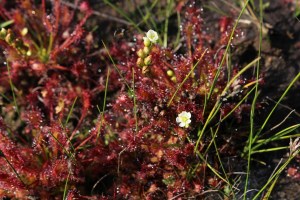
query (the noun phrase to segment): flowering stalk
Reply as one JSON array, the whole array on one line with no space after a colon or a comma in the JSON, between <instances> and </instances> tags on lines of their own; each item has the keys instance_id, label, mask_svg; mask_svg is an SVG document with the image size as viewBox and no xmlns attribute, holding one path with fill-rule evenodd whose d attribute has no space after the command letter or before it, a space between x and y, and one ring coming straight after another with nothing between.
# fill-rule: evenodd
<instances>
[{"instance_id":1,"label":"flowering stalk","mask_svg":"<svg viewBox=\"0 0 300 200\"><path fill-rule=\"evenodd\" d=\"M139 49L137 52L138 57L137 61L137 65L142 68L142 72L143 74L147 74L150 70L149 65L151 65L152 61L152 57L150 54L152 49L152 45L157 43L158 39L158 33L152 30L150 30L146 33L146 37L143 37L143 42L144 46L143 49Z\"/></svg>"}]
</instances>

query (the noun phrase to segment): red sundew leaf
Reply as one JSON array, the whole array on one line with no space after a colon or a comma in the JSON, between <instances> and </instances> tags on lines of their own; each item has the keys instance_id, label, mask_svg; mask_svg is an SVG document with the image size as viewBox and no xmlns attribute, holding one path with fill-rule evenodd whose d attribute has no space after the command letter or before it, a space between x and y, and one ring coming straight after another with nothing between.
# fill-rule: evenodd
<instances>
[{"instance_id":1,"label":"red sundew leaf","mask_svg":"<svg viewBox=\"0 0 300 200\"><path fill-rule=\"evenodd\" d=\"M30 90L32 89L28 90L30 91L28 95L26 95L25 100L25 102L29 104L29 106L33 107L39 103L38 95L39 95L38 91L37 91L34 89Z\"/></svg>"},{"instance_id":2,"label":"red sundew leaf","mask_svg":"<svg viewBox=\"0 0 300 200\"><path fill-rule=\"evenodd\" d=\"M186 155L190 155L194 156L194 149L195 145L192 143L187 143L189 144L185 144L183 151L184 154Z\"/></svg>"},{"instance_id":3,"label":"red sundew leaf","mask_svg":"<svg viewBox=\"0 0 300 200\"><path fill-rule=\"evenodd\" d=\"M78 152L77 158L77 162L81 162L80 163L84 169L84 173L87 174L92 173L94 177L97 177L102 174L112 173L113 174L117 172L118 159L118 155L116 151L114 150L119 148L112 148L104 147L100 144L92 148L84 150L86 151ZM108 146L112 146L111 142Z\"/></svg>"},{"instance_id":4,"label":"red sundew leaf","mask_svg":"<svg viewBox=\"0 0 300 200\"><path fill-rule=\"evenodd\" d=\"M5 197L8 198L12 198L21 199L30 194L30 193L22 183L16 178L12 176L9 176L0 172L0 196L1 198Z\"/></svg>"},{"instance_id":5,"label":"red sundew leaf","mask_svg":"<svg viewBox=\"0 0 300 200\"><path fill-rule=\"evenodd\" d=\"M58 78L59 77L52 75L49 79L45 80L45 85L42 91L41 92L42 101L45 107L49 113L50 120L53 121L54 110L55 100L55 92L54 88L56 88L58 83L60 82Z\"/></svg>"},{"instance_id":6,"label":"red sundew leaf","mask_svg":"<svg viewBox=\"0 0 300 200\"><path fill-rule=\"evenodd\" d=\"M118 113L124 113L124 109L128 109L127 108L131 109L133 107L133 103L132 99L129 98L127 94L123 93L120 93L117 98L114 104L113 105L113 110Z\"/></svg>"},{"instance_id":7,"label":"red sundew leaf","mask_svg":"<svg viewBox=\"0 0 300 200\"><path fill-rule=\"evenodd\" d=\"M69 190L67 196L66 195L65 200L80 200L78 199L85 200L83 199L90 200L104 200L107 199L102 196L101 198L94 196L86 196L80 195L79 191L75 190L77 189L71 189L73 190Z\"/></svg>"},{"instance_id":8,"label":"red sundew leaf","mask_svg":"<svg viewBox=\"0 0 300 200\"><path fill-rule=\"evenodd\" d=\"M119 138L125 143L126 143L126 146L130 152L131 151L134 150L140 141L136 141L136 137L135 135L136 133L130 128L128 129L126 129L118 134Z\"/></svg>"},{"instance_id":9,"label":"red sundew leaf","mask_svg":"<svg viewBox=\"0 0 300 200\"><path fill-rule=\"evenodd\" d=\"M182 10L186 2L186 0L180 0L177 5L176 7L176 11L180 13Z\"/></svg>"},{"instance_id":10,"label":"red sundew leaf","mask_svg":"<svg viewBox=\"0 0 300 200\"><path fill-rule=\"evenodd\" d=\"M185 130L182 128L178 126L174 128L174 132L178 135L179 138L186 138L187 134Z\"/></svg>"},{"instance_id":11,"label":"red sundew leaf","mask_svg":"<svg viewBox=\"0 0 300 200\"><path fill-rule=\"evenodd\" d=\"M165 152L164 157L169 164L177 167L178 169L183 170L184 170L185 166L186 166L185 155L184 156L182 150L178 149L166 149Z\"/></svg>"},{"instance_id":12,"label":"red sundew leaf","mask_svg":"<svg viewBox=\"0 0 300 200\"><path fill-rule=\"evenodd\" d=\"M6 131L7 126L6 126L2 116L0 116L0 134L1 134L5 135L3 133L5 129ZM3 137L5 136L0 136Z\"/></svg>"},{"instance_id":13,"label":"red sundew leaf","mask_svg":"<svg viewBox=\"0 0 300 200\"><path fill-rule=\"evenodd\" d=\"M89 109L91 105L91 100L90 102L91 97L90 92L86 90L82 91L81 95L82 99L82 103L81 116L76 127L73 131L71 137L70 135L70 140L72 139L76 132L78 130L82 123L88 112L88 108Z\"/></svg>"},{"instance_id":14,"label":"red sundew leaf","mask_svg":"<svg viewBox=\"0 0 300 200\"><path fill-rule=\"evenodd\" d=\"M194 187L193 190L194 192L199 194L200 193L204 190L204 186L202 184L198 183L194 183Z\"/></svg>"},{"instance_id":15,"label":"red sundew leaf","mask_svg":"<svg viewBox=\"0 0 300 200\"><path fill-rule=\"evenodd\" d=\"M89 11L85 16L75 28L75 29L72 33L70 37L69 37L59 46L55 48L54 49L51 53L51 58L55 58L58 53L62 51L64 51L70 47L70 46L78 41L82 38L84 32L82 27L86 21L87 19L91 14Z\"/></svg>"},{"instance_id":16,"label":"red sundew leaf","mask_svg":"<svg viewBox=\"0 0 300 200\"><path fill-rule=\"evenodd\" d=\"M139 130L137 134L136 135L137 139L139 140L143 139L143 137L147 134L152 132L153 128L153 125L155 124L151 124L151 123L146 125L140 129Z\"/></svg>"},{"instance_id":17,"label":"red sundew leaf","mask_svg":"<svg viewBox=\"0 0 300 200\"><path fill-rule=\"evenodd\" d=\"M91 11L91 8L88 2L86 1L84 1L80 3L79 8L81 12L86 12Z\"/></svg>"},{"instance_id":18,"label":"red sundew leaf","mask_svg":"<svg viewBox=\"0 0 300 200\"><path fill-rule=\"evenodd\" d=\"M62 5L60 1L61 0L56 0L58 1L54 1L53 11L52 11L54 15L55 20L55 24L52 27L53 31L50 33L52 33L54 38L56 37L58 29L59 29L59 25L61 22L60 23L61 15L59 14L66 15L67 15L68 11L64 10L64 13L63 10Z\"/></svg>"},{"instance_id":19,"label":"red sundew leaf","mask_svg":"<svg viewBox=\"0 0 300 200\"><path fill-rule=\"evenodd\" d=\"M48 144L52 154L52 158L57 158L68 153L67 150L69 150L69 145L66 131L60 125L56 123L52 123L50 129L49 129L45 127L43 129L43 133L44 137L48 137L44 139L47 139L49 144Z\"/></svg>"},{"instance_id":20,"label":"red sundew leaf","mask_svg":"<svg viewBox=\"0 0 300 200\"><path fill-rule=\"evenodd\" d=\"M71 200L75 199L76 193L75 191L71 190L72 191L68 191L68 193L66 197L65 196L65 200Z\"/></svg>"},{"instance_id":21,"label":"red sundew leaf","mask_svg":"<svg viewBox=\"0 0 300 200\"><path fill-rule=\"evenodd\" d=\"M72 67L71 70L72 74L74 74L77 78L82 77L86 74L86 66L82 61L78 61L80 62L76 62Z\"/></svg>"},{"instance_id":22,"label":"red sundew leaf","mask_svg":"<svg viewBox=\"0 0 300 200\"><path fill-rule=\"evenodd\" d=\"M0 5L0 13L1 19L2 17L4 21L8 21L8 20L12 19L10 13L5 7L7 2L7 0L3 0Z\"/></svg>"},{"instance_id":23,"label":"red sundew leaf","mask_svg":"<svg viewBox=\"0 0 300 200\"><path fill-rule=\"evenodd\" d=\"M36 108L32 107L30 108L29 108L27 112L23 113L22 114L22 119L30 126L35 129L37 129L42 125L43 121L43 116L40 110Z\"/></svg>"},{"instance_id":24,"label":"red sundew leaf","mask_svg":"<svg viewBox=\"0 0 300 200\"><path fill-rule=\"evenodd\" d=\"M221 33L223 33L228 30L228 29L232 24L232 18L226 17L227 16L222 16L219 20L219 28Z\"/></svg>"},{"instance_id":25,"label":"red sundew leaf","mask_svg":"<svg viewBox=\"0 0 300 200\"><path fill-rule=\"evenodd\" d=\"M46 1L44 0L42 0L42 17L43 23L46 28L48 32L53 32L53 27L47 16L46 9Z\"/></svg>"},{"instance_id":26,"label":"red sundew leaf","mask_svg":"<svg viewBox=\"0 0 300 200\"><path fill-rule=\"evenodd\" d=\"M49 188L54 187L56 187L60 185L64 185L68 177L69 177L69 181L75 179L75 175L73 169L69 167L69 163L67 162L72 162L65 159L58 159L56 160L52 160L51 162L47 163L43 166L42 170L39 174L39 179L41 183Z\"/></svg>"}]
</instances>

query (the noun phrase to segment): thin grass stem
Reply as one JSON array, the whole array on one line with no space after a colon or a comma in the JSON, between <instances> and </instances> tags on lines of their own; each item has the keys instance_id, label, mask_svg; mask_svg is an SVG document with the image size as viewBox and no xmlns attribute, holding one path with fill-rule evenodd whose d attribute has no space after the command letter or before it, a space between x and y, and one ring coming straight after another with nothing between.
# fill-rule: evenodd
<instances>
[{"instance_id":1,"label":"thin grass stem","mask_svg":"<svg viewBox=\"0 0 300 200\"><path fill-rule=\"evenodd\" d=\"M74 107L78 98L77 96L74 100L69 113L68 114L67 119L66 119L64 127L66 127L73 112Z\"/></svg>"},{"instance_id":2,"label":"thin grass stem","mask_svg":"<svg viewBox=\"0 0 300 200\"><path fill-rule=\"evenodd\" d=\"M69 171L66 182L64 187L63 200L66 200L67 192L68 185L69 177L71 173L70 171Z\"/></svg>"},{"instance_id":3,"label":"thin grass stem","mask_svg":"<svg viewBox=\"0 0 300 200\"><path fill-rule=\"evenodd\" d=\"M142 31L136 23L121 9L112 3L108 0L103 0L105 4L106 3L108 5L122 16L129 22L141 33L142 33Z\"/></svg>"},{"instance_id":4,"label":"thin grass stem","mask_svg":"<svg viewBox=\"0 0 300 200\"><path fill-rule=\"evenodd\" d=\"M137 109L137 105L135 91L135 78L134 73L135 75L134 67L132 70L132 83L133 81L132 85L133 83L132 90L133 100L134 106L133 110L135 119L135 131L137 134L138 130L138 122ZM134 135L134 139L135 141L135 137Z\"/></svg>"},{"instance_id":5,"label":"thin grass stem","mask_svg":"<svg viewBox=\"0 0 300 200\"><path fill-rule=\"evenodd\" d=\"M13 101L15 109L18 115L20 116L19 110L16 97L14 90L15 90L15 87L12 81L11 77L10 68L8 60L6 60L7 70L9 79L9 83L13 98Z\"/></svg>"},{"instance_id":6,"label":"thin grass stem","mask_svg":"<svg viewBox=\"0 0 300 200\"><path fill-rule=\"evenodd\" d=\"M108 68L107 73L106 81L105 86L104 96L103 103L102 111L100 111L99 107L97 104L97 108L100 114L100 124L97 135L97 140L99 137L102 125L103 120L104 118L104 114L106 106L107 94L108 86L110 74L110 68Z\"/></svg>"},{"instance_id":7,"label":"thin grass stem","mask_svg":"<svg viewBox=\"0 0 300 200\"><path fill-rule=\"evenodd\" d=\"M253 200L255 200L259 198L260 198L261 193L264 191L265 191L266 187L274 181L278 175L280 175L285 169L288 165L294 158L294 157L300 153L300 149L293 153L295 154L290 155L286 162L273 174L274 175L270 177L267 181L267 182L258 192L253 198Z\"/></svg>"},{"instance_id":8,"label":"thin grass stem","mask_svg":"<svg viewBox=\"0 0 300 200\"><path fill-rule=\"evenodd\" d=\"M8 164L16 175L18 179L22 182L22 184L26 186L26 183L24 182L19 174L11 163L0 149L0 157L3 157L4 159Z\"/></svg>"},{"instance_id":9,"label":"thin grass stem","mask_svg":"<svg viewBox=\"0 0 300 200\"><path fill-rule=\"evenodd\" d=\"M114 67L118 73L119 75L122 79L124 83L131 93L132 91L132 89L129 85L124 77L121 72L116 65L113 59L110 54L108 49L103 41L102 42L102 43L105 49L108 54L109 58L111 61Z\"/></svg>"},{"instance_id":10,"label":"thin grass stem","mask_svg":"<svg viewBox=\"0 0 300 200\"><path fill-rule=\"evenodd\" d=\"M214 145L217 157L220 164L220 166L222 170L226 180L227 180L227 183L230 189L230 191L233 191L233 187L229 180L229 177L228 177L224 167L223 164L223 163L220 156L217 146L215 139L212 140ZM211 133L214 139L215 137L215 135L216 135L219 128L219 125L218 128L215 134L212 133L212 130ZM236 193L232 192L234 200L235 198L236 200L235 194Z\"/></svg>"},{"instance_id":11,"label":"thin grass stem","mask_svg":"<svg viewBox=\"0 0 300 200\"><path fill-rule=\"evenodd\" d=\"M255 91L254 96L251 107L250 116L250 133L248 141L248 145L247 147L249 150L247 158L247 171L244 189L244 193L243 200L246 200L247 196L246 193L248 189L249 178L250 174L251 161L252 149L253 140L254 132L254 121L256 106L256 104L258 96L258 83L260 71L260 63L258 60L257 64L256 73L256 78L257 82L255 84ZM260 0L260 17L259 36L259 41L258 56L261 57L262 33L264 31L262 30L263 24L263 11L262 0ZM249 7L247 2L247 4L244 5L248 7Z\"/></svg>"},{"instance_id":12,"label":"thin grass stem","mask_svg":"<svg viewBox=\"0 0 300 200\"><path fill-rule=\"evenodd\" d=\"M202 129L199 129L198 134L198 139L196 143L194 151L197 151L199 144L203 135L206 130L206 128L213 118L215 117L219 110L221 106L221 103L219 98L215 104L208 116L207 119L204 124ZM242 74L247 70L253 66L254 64L260 60L260 58L256 58L241 70L232 78L223 90L221 94L225 94L228 90L234 81Z\"/></svg>"}]
</instances>

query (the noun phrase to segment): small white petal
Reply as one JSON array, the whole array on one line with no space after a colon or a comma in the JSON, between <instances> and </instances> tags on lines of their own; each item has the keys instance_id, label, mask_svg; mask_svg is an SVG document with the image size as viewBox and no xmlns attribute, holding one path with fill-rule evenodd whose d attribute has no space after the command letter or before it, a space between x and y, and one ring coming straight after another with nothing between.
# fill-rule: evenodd
<instances>
[{"instance_id":1,"label":"small white petal","mask_svg":"<svg viewBox=\"0 0 300 200\"><path fill-rule=\"evenodd\" d=\"M181 127L185 127L185 123L183 122L182 122L178 125Z\"/></svg>"},{"instance_id":2,"label":"small white petal","mask_svg":"<svg viewBox=\"0 0 300 200\"><path fill-rule=\"evenodd\" d=\"M186 112L186 117L191 118L191 113L190 112Z\"/></svg>"},{"instance_id":3,"label":"small white petal","mask_svg":"<svg viewBox=\"0 0 300 200\"><path fill-rule=\"evenodd\" d=\"M147 38L153 43L156 43L158 39L158 35L157 32L153 31L154 30L149 30L146 34Z\"/></svg>"}]
</instances>

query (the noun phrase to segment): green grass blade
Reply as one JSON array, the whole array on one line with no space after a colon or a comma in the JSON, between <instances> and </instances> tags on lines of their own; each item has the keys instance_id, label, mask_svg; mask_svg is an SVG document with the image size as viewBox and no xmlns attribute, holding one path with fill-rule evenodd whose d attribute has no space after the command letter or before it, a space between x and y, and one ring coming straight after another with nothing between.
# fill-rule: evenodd
<instances>
[{"instance_id":1,"label":"green grass blade","mask_svg":"<svg viewBox=\"0 0 300 200\"><path fill-rule=\"evenodd\" d=\"M156 23L154 19L153 12L153 8L157 5L158 1L159 0L155 0L151 5L149 9L146 5L145 8L145 13L146 11L145 15L142 10L141 11L140 7L137 7L137 9L142 19L141 22L138 23L138 27L139 26L143 23L145 23L148 28L148 29L152 29L153 26L154 30L158 30L157 24Z\"/></svg>"},{"instance_id":2,"label":"green grass blade","mask_svg":"<svg viewBox=\"0 0 300 200\"><path fill-rule=\"evenodd\" d=\"M14 106L16 111L19 116L20 116L19 110L16 97L14 90L15 90L15 87L12 81L10 72L10 68L8 60L6 60L7 69L8 73L9 81L10 88L12 93Z\"/></svg>"},{"instance_id":3,"label":"green grass blade","mask_svg":"<svg viewBox=\"0 0 300 200\"><path fill-rule=\"evenodd\" d=\"M198 151L197 154L199 157L208 167L215 175L229 185L231 184L224 178L219 174L219 172L210 165Z\"/></svg>"},{"instance_id":4,"label":"green grass blade","mask_svg":"<svg viewBox=\"0 0 300 200\"><path fill-rule=\"evenodd\" d=\"M299 149L292 155L290 155L286 162L268 179L266 183L253 198L253 200L259 199L262 192L265 191L265 190L276 178L278 176L283 172L288 165L294 158L295 156L299 154L300 150Z\"/></svg>"},{"instance_id":5,"label":"green grass blade","mask_svg":"<svg viewBox=\"0 0 300 200\"><path fill-rule=\"evenodd\" d=\"M284 129L269 137L265 139L261 139L256 141L254 147L253 145L252 150L256 150L257 149L263 145L270 143L270 142L282 139L290 138L291 135L285 136L288 134L294 131L300 127L300 124L296 124L296 125L291 126ZM285 138L283 137L286 136Z\"/></svg>"},{"instance_id":6,"label":"green grass blade","mask_svg":"<svg viewBox=\"0 0 300 200\"><path fill-rule=\"evenodd\" d=\"M265 193L262 200L268 200L276 184L278 179L278 178L281 176L277 175L272 182L271 185L267 191L266 194Z\"/></svg>"},{"instance_id":7,"label":"green grass blade","mask_svg":"<svg viewBox=\"0 0 300 200\"><path fill-rule=\"evenodd\" d=\"M232 113L246 100L250 94L254 91L255 87L254 87L249 91L247 93L238 103L228 114L221 119L219 123L221 123L226 120L229 116L231 116Z\"/></svg>"},{"instance_id":8,"label":"green grass blade","mask_svg":"<svg viewBox=\"0 0 300 200\"><path fill-rule=\"evenodd\" d=\"M220 156L217 146L215 139L212 140L214 145L217 157L220 164L221 169L224 175L226 180L227 180L227 183L229 187L230 191L233 191L233 187L229 180L229 177L228 177L225 169L223 165L223 163ZM236 200L235 194L236 193L232 192L234 200L235 198ZM217 133L217 131L216 132L215 134L212 134L213 138L215 138L215 136ZM219 129L219 125L218 128L217 130L218 130Z\"/></svg>"},{"instance_id":9,"label":"green grass blade","mask_svg":"<svg viewBox=\"0 0 300 200\"><path fill-rule=\"evenodd\" d=\"M177 11L176 15L177 13L177 24L178 30L176 35L176 39L174 43L174 47L177 48L180 42L180 31L181 19L180 12Z\"/></svg>"},{"instance_id":10,"label":"green grass blade","mask_svg":"<svg viewBox=\"0 0 300 200\"><path fill-rule=\"evenodd\" d=\"M242 15L245 11L246 7L248 4L249 0L248 0L245 2L245 6L242 9L233 27L227 44L226 47L224 54L222 57L221 61L218 67L218 69L215 76L207 98L208 98L208 102L210 98L215 87L217 81L221 72L222 66L225 60L226 56L226 55L229 51L230 45L232 41L234 34L234 33L236 29L240 19Z\"/></svg>"},{"instance_id":11,"label":"green grass blade","mask_svg":"<svg viewBox=\"0 0 300 200\"><path fill-rule=\"evenodd\" d=\"M74 100L69 113L68 114L67 119L66 119L64 127L66 127L69 121L71 115L72 115L74 107L78 98L77 96Z\"/></svg>"},{"instance_id":12,"label":"green grass blade","mask_svg":"<svg viewBox=\"0 0 300 200\"><path fill-rule=\"evenodd\" d=\"M100 114L100 125L99 130L97 134L97 140L99 137L102 125L103 120L104 118L104 114L106 106L107 94L108 86L110 74L110 68L108 68L107 73L106 81L105 85L105 89L103 103L102 112L99 108L97 104L97 108Z\"/></svg>"},{"instance_id":13,"label":"green grass blade","mask_svg":"<svg viewBox=\"0 0 300 200\"><path fill-rule=\"evenodd\" d=\"M212 119L215 117L219 110L221 106L220 100L218 100L215 104L209 115L206 120L204 125L202 129L198 131L198 139L195 146L195 151L197 151L198 146L201 140L202 136L206 130L206 128ZM241 70L233 77L229 83L227 83L226 87L223 89L222 94L225 94L228 90L234 81L242 74L247 70L252 67L253 67L254 64L260 60L260 58L257 58L251 62Z\"/></svg>"},{"instance_id":14,"label":"green grass blade","mask_svg":"<svg viewBox=\"0 0 300 200\"><path fill-rule=\"evenodd\" d=\"M51 132L52 131L47 132L50 134L59 145L67 154L68 156L74 160L75 160L75 158L73 154L67 150L64 146ZM76 149L72 148L74 151L75 153L75 150Z\"/></svg>"},{"instance_id":15,"label":"green grass blade","mask_svg":"<svg viewBox=\"0 0 300 200\"><path fill-rule=\"evenodd\" d=\"M68 185L69 177L71 172L69 171L66 182L64 187L63 200L67 199L66 198Z\"/></svg>"},{"instance_id":16,"label":"green grass blade","mask_svg":"<svg viewBox=\"0 0 300 200\"><path fill-rule=\"evenodd\" d=\"M254 121L256 106L256 104L258 96L258 83L260 72L260 62L257 63L256 74L256 80L257 82L255 84L255 92L251 107L250 116L250 134L248 140L248 147L247 147L249 150L247 158L247 170L245 184L244 189L244 193L243 200L246 200L247 196L246 193L248 189L249 178L250 174L251 162L252 148L254 132ZM263 20L263 11L262 0L259 1L260 7L260 18L259 37L259 41L258 56L261 57L262 34ZM244 6L247 7L249 1L246 2Z\"/></svg>"},{"instance_id":17,"label":"green grass blade","mask_svg":"<svg viewBox=\"0 0 300 200\"><path fill-rule=\"evenodd\" d=\"M289 149L289 146L285 146L283 147L277 147L273 148L263 149L255 151L256 150L251 150L251 154L263 153L277 151L287 149Z\"/></svg>"},{"instance_id":18,"label":"green grass blade","mask_svg":"<svg viewBox=\"0 0 300 200\"><path fill-rule=\"evenodd\" d=\"M124 77L121 72L116 65L113 59L110 54L108 49L103 41L102 42L102 43L105 49L108 54L109 58L111 61L114 67L118 73L121 78L122 78L122 80L126 86L129 90L131 93L132 91L132 89L129 85Z\"/></svg>"},{"instance_id":19,"label":"green grass blade","mask_svg":"<svg viewBox=\"0 0 300 200\"><path fill-rule=\"evenodd\" d=\"M112 3L108 0L103 0L104 2L105 3L111 7L111 8L117 12L122 16L129 22L141 33L142 33L142 31L136 23L121 9Z\"/></svg>"},{"instance_id":20,"label":"green grass blade","mask_svg":"<svg viewBox=\"0 0 300 200\"><path fill-rule=\"evenodd\" d=\"M255 136L255 140L258 136L258 134L260 134L265 127L270 118L273 114L275 110L284 98L288 92L295 83L299 78L300 77L300 73L299 72L295 78L294 78L286 89L277 102L273 108L270 112L266 119L259 130L256 137Z\"/></svg>"},{"instance_id":21,"label":"green grass blade","mask_svg":"<svg viewBox=\"0 0 300 200\"><path fill-rule=\"evenodd\" d=\"M7 96L2 93L0 93L0 94L3 98L9 102L11 101Z\"/></svg>"},{"instance_id":22,"label":"green grass blade","mask_svg":"<svg viewBox=\"0 0 300 200\"><path fill-rule=\"evenodd\" d=\"M14 23L14 20L7 20L9 21L2 22L0 25L0 29L3 28L4 28Z\"/></svg>"},{"instance_id":23,"label":"green grass blade","mask_svg":"<svg viewBox=\"0 0 300 200\"><path fill-rule=\"evenodd\" d=\"M167 6L165 16L166 17L164 26L163 37L163 47L165 47L166 49L168 42L168 33L169 19L172 7L173 7L173 0L167 0Z\"/></svg>"},{"instance_id":24,"label":"green grass blade","mask_svg":"<svg viewBox=\"0 0 300 200\"><path fill-rule=\"evenodd\" d=\"M206 149L204 153L204 155L207 155L208 152L212 144L213 145L215 141L215 139L219 130L220 125L219 123L215 131L214 132L212 128L210 128L210 131L212 138Z\"/></svg>"},{"instance_id":25,"label":"green grass blade","mask_svg":"<svg viewBox=\"0 0 300 200\"><path fill-rule=\"evenodd\" d=\"M134 74L135 74L134 68L133 67L132 74L132 78L133 82L132 85L133 83L132 90L133 100L134 106L133 110L135 119L135 131L137 134L138 130L138 123L137 108L136 97L135 92L135 88L134 90L135 86L135 78Z\"/></svg>"},{"instance_id":26,"label":"green grass blade","mask_svg":"<svg viewBox=\"0 0 300 200\"><path fill-rule=\"evenodd\" d=\"M19 174L11 163L0 149L0 157L3 157L4 159L8 164L16 175L19 180L21 181L24 186L26 186L26 183L24 182Z\"/></svg>"}]
</instances>

